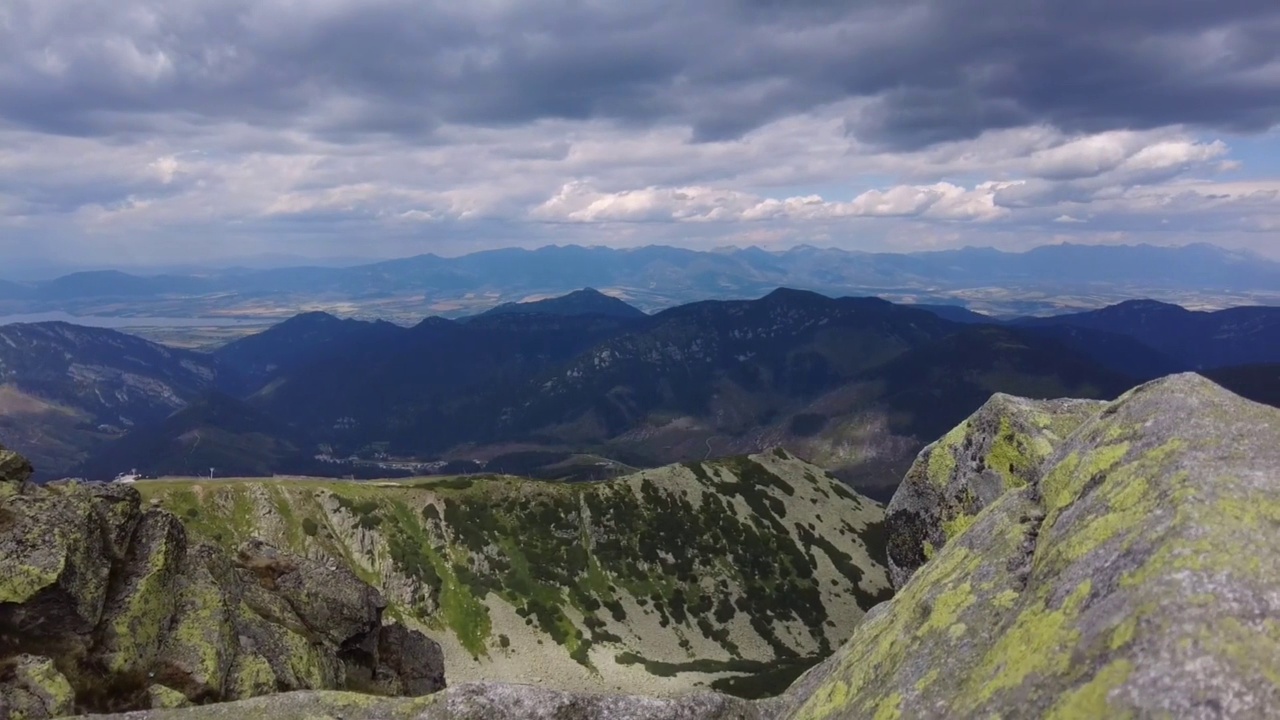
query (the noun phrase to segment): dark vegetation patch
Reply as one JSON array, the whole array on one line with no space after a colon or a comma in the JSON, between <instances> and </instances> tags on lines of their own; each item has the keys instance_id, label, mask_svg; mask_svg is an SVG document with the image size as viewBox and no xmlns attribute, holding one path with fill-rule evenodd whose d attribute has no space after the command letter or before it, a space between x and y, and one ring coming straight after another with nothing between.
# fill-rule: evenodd
<instances>
[{"instance_id":1,"label":"dark vegetation patch","mask_svg":"<svg viewBox=\"0 0 1280 720\"><path fill-rule=\"evenodd\" d=\"M433 489L460 490L466 490L472 487L475 483L474 479L467 477L455 477L433 482L428 485Z\"/></svg>"},{"instance_id":2,"label":"dark vegetation patch","mask_svg":"<svg viewBox=\"0 0 1280 720\"><path fill-rule=\"evenodd\" d=\"M768 663L768 668L752 674L718 679L712 682L711 689L725 694L752 700L762 699L782 695L806 672L825 658L807 657L790 660L783 659Z\"/></svg>"},{"instance_id":3,"label":"dark vegetation patch","mask_svg":"<svg viewBox=\"0 0 1280 720\"><path fill-rule=\"evenodd\" d=\"M887 517L879 521L868 523L862 531L861 536L871 560L887 567L888 561L888 547L890 535L888 531Z\"/></svg>"},{"instance_id":4,"label":"dark vegetation patch","mask_svg":"<svg viewBox=\"0 0 1280 720\"><path fill-rule=\"evenodd\" d=\"M358 526L367 530L372 530L380 526L383 519L379 513L380 505L376 500L365 500L351 499L339 494L334 494L336 501L339 506L357 518Z\"/></svg>"},{"instance_id":5,"label":"dark vegetation patch","mask_svg":"<svg viewBox=\"0 0 1280 720\"><path fill-rule=\"evenodd\" d=\"M861 504L860 500L852 491L845 487L843 483L837 481L830 483L832 490L838 497L857 503Z\"/></svg>"},{"instance_id":6,"label":"dark vegetation patch","mask_svg":"<svg viewBox=\"0 0 1280 720\"><path fill-rule=\"evenodd\" d=\"M852 557L841 550L828 540L803 525L797 524L796 529L807 551L811 553L815 547L826 554L839 573L848 580L859 606L864 610L868 610L881 602L890 598L892 594L890 590L885 589L875 593L870 593L862 589L860 584L865 574L864 570L856 565ZM876 552L886 552L881 545Z\"/></svg>"},{"instance_id":7,"label":"dark vegetation patch","mask_svg":"<svg viewBox=\"0 0 1280 720\"><path fill-rule=\"evenodd\" d=\"M759 699L781 695L805 672L824 660L828 655L789 658L770 661L759 661L738 659L726 661L701 660L684 663L671 663L648 660L634 653L626 652L616 656L615 661L622 665L642 665L651 674L661 677L674 677L682 673L704 673L711 674L736 673L736 677L722 678L712 682L712 690L747 699Z\"/></svg>"}]
</instances>

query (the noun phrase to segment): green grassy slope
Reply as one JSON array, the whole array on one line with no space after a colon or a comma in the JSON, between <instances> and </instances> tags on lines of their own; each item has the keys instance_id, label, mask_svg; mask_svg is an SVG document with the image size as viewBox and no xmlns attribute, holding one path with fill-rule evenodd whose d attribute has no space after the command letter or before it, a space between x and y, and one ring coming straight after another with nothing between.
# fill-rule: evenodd
<instances>
[{"instance_id":1,"label":"green grassy slope","mask_svg":"<svg viewBox=\"0 0 1280 720\"><path fill-rule=\"evenodd\" d=\"M254 535L301 553L347 564L386 594L392 614L425 626L445 645L451 679L501 679L566 687L678 692L703 683L747 695L770 692L839 646L867 609L888 595L883 556L883 510L818 469L779 450L768 454L651 470L611 482L568 485L494 476L366 484L304 479L273 481L157 481L138 484L144 495L181 516L191 531L231 547Z\"/></svg>"}]
</instances>

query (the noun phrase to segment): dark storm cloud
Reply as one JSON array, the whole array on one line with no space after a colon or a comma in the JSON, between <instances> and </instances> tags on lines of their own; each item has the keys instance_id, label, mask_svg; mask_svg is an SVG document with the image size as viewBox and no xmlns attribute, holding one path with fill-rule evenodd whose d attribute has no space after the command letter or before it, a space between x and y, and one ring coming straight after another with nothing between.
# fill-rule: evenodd
<instances>
[{"instance_id":1,"label":"dark storm cloud","mask_svg":"<svg viewBox=\"0 0 1280 720\"><path fill-rule=\"evenodd\" d=\"M152 130L159 116L204 123L232 119L271 128L293 128L340 140L376 134L424 138L442 122L503 127L547 118L612 120L626 125L686 123L702 141L732 138L777 118L853 97L867 101L847 122L848 131L861 140L901 148L975 136L986 130L1044 122L1069 131L1156 127L1182 123L1223 130L1256 131L1280 123L1280 4L1272 0L947 0L862 2L754 0L595 2L587 0L458 3L411 0L285 2L281 0L127 0L97 4L55 0L12 0L0 9L0 117L20 126L62 134L107 135Z\"/></svg>"}]
</instances>

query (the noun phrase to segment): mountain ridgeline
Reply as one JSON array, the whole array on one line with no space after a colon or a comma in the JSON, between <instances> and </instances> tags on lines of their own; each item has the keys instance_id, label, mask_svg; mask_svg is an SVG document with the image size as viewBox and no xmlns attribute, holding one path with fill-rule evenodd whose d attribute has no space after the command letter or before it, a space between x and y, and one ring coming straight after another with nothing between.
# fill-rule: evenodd
<instances>
[{"instance_id":1,"label":"mountain ridgeline","mask_svg":"<svg viewBox=\"0 0 1280 720\"><path fill-rule=\"evenodd\" d=\"M1280 312L1270 307L1239 307L1213 312L1194 312L1175 305L1145 300L1134 300L1098 310L1052 317L1020 320L1018 324L1033 327L1069 327L1127 336L1170 358L1197 370L1276 362L1280 354Z\"/></svg>"},{"instance_id":2,"label":"mountain ridgeline","mask_svg":"<svg viewBox=\"0 0 1280 720\"><path fill-rule=\"evenodd\" d=\"M503 304L505 311L525 309L510 303L531 298L549 298L590 286L614 293L648 312L702 299L758 296L776 287L795 287L834 295L851 293L912 295L924 302L949 302L960 298L958 291L989 288L1034 288L1038 297L1044 292L1119 299L1139 294L1169 297L1186 292L1273 293L1280 284L1280 263L1253 254L1204 245L1179 247L1056 245L1015 253L979 248L901 254L854 252L805 246L776 252L753 248L719 249L710 252L659 246L622 249L554 245L533 250L509 248L449 258L427 255L343 268L297 267L262 270L232 269L185 275L133 275L115 271L78 272L48 281L0 284L0 314L59 310L76 313L194 316L223 314L279 318L277 307L359 307L366 302L375 314L400 320L435 313L462 318ZM1033 299L1001 303L1002 312L1029 312L1053 306Z\"/></svg>"},{"instance_id":3,"label":"mountain ridgeline","mask_svg":"<svg viewBox=\"0 0 1280 720\"><path fill-rule=\"evenodd\" d=\"M19 449L39 466L46 476L64 474L86 459L90 453L135 428L149 426L188 406L195 398L221 385L234 388L240 385L227 365L208 355L169 348L127 334L60 323L0 326L0 442Z\"/></svg>"},{"instance_id":4,"label":"mountain ridgeline","mask_svg":"<svg viewBox=\"0 0 1280 720\"><path fill-rule=\"evenodd\" d=\"M386 477L438 470L512 472L551 479L603 478L636 468L787 447L884 501L923 444L967 416L996 391L1031 397L1111 398L1142 381L1187 369L1204 371L1239 392L1264 401L1277 395L1269 363L1280 364L1280 309L1260 307L1201 314L1153 302L1131 303L1090 313L1004 322L958 322L921 308L870 298L829 298L815 293L783 289L750 301L703 301L647 315L592 290L456 321L432 316L411 327L306 313L206 354L168 349L121 333L57 324L0 327L0 440L36 459L44 478L73 474L102 479L134 468L149 474L259 476L276 473Z\"/></svg>"},{"instance_id":5,"label":"mountain ridgeline","mask_svg":"<svg viewBox=\"0 0 1280 720\"><path fill-rule=\"evenodd\" d=\"M418 458L493 462L512 452L544 452L553 466L566 454L603 456L631 466L654 466L717 455L752 453L783 444L849 478L864 477L859 486L890 488L927 436L962 419L995 390L1111 398L1138 381L1036 333L1015 328L961 326L924 311L871 298L832 299L809 292L779 290L755 301L706 301L647 316L495 313L460 322L431 317L410 328L306 314L216 351L212 357L249 385L233 397L278 424L277 440L315 453L321 447L334 459ZM196 412L182 421L135 431L132 435L167 437L168 453L149 440L152 451L125 464L156 473L201 474L202 466L191 466L194 438L209 436L201 428L214 425ZM118 472L124 456L103 454L83 465L86 475L99 477ZM922 396L908 378L923 364L947 379ZM292 464L276 463L277 472L313 472L314 460L302 452ZM277 461L247 456L243 462L221 466L223 475Z\"/></svg>"}]
</instances>

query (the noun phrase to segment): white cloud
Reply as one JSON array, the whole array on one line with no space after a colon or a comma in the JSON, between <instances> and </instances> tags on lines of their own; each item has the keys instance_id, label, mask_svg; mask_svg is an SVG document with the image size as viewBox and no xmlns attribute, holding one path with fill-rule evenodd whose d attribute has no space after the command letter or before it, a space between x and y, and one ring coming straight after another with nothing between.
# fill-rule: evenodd
<instances>
[{"instance_id":1,"label":"white cloud","mask_svg":"<svg viewBox=\"0 0 1280 720\"><path fill-rule=\"evenodd\" d=\"M922 217L943 220L991 220L1007 215L1010 211L995 204L995 192L1016 183L987 182L968 190L946 182L928 186L896 186L885 191L869 190L848 202L828 201L818 195L766 198L732 190L697 186L674 188L648 188L602 193L581 182L568 183L553 197L530 212L531 217L540 220L584 223L599 222L735 222L767 220L811 221L866 217Z\"/></svg>"},{"instance_id":2,"label":"white cloud","mask_svg":"<svg viewBox=\"0 0 1280 720\"><path fill-rule=\"evenodd\" d=\"M429 142L411 143L390 135L355 136L339 143L297 127L269 129L236 122L186 124L175 118L155 135L100 139L0 128L0 222L25 231L0 233L0 256L29 248L33 242L70 256L110 263L128 246L136 256L194 260L237 252L345 252L341 244L360 237L368 254L455 253L495 244L594 243L636 245L658 242L703 245L766 242L774 246L815 242L873 249L920 249L975 244L1018 248L1064 234L1081 239L1121 228L1131 239L1187 241L1162 221L1176 216L1173 226L1210 234L1193 238L1275 252L1263 232L1274 223L1276 182L1234 182L1230 161L1249 169L1249 157L1233 158L1223 140L1193 135L1183 128L1077 136L1038 126L988 132L976 138L899 153L868 147L845 135L841 120L853 105L844 102L812 113L788 116L728 142L693 142L691 128L671 125L637 128L593 120L549 120L509 127L440 126ZM1161 236L1134 236L1146 228Z\"/></svg>"}]
</instances>

